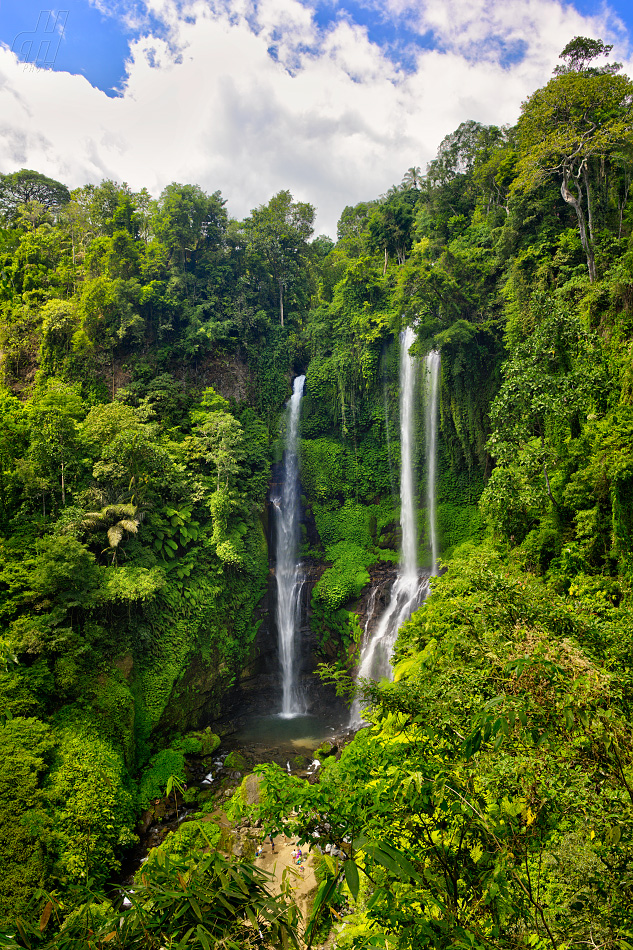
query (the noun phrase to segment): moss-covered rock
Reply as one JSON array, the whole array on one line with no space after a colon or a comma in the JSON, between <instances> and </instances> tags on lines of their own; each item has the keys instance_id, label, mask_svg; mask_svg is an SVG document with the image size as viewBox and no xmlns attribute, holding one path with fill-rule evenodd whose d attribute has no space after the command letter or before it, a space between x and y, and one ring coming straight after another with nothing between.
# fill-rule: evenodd
<instances>
[{"instance_id":1,"label":"moss-covered rock","mask_svg":"<svg viewBox=\"0 0 633 950\"><path fill-rule=\"evenodd\" d=\"M224 762L225 768L240 771L244 771L247 767L246 759L244 757L238 750L234 750L227 756Z\"/></svg>"},{"instance_id":2,"label":"moss-covered rock","mask_svg":"<svg viewBox=\"0 0 633 950\"><path fill-rule=\"evenodd\" d=\"M314 754L315 758L321 761L325 758L335 753L336 749L333 743L328 740L326 740L316 749Z\"/></svg>"},{"instance_id":3,"label":"moss-covered rock","mask_svg":"<svg viewBox=\"0 0 633 950\"><path fill-rule=\"evenodd\" d=\"M221 742L220 737L213 733L209 726L200 734L201 740L201 754L205 756L213 754L219 747Z\"/></svg>"}]
</instances>

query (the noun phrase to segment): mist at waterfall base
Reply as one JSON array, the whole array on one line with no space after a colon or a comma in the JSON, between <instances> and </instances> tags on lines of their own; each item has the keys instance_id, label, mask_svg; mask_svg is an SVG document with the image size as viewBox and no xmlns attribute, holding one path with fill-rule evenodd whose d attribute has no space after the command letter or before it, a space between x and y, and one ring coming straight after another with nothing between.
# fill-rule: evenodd
<instances>
[{"instance_id":1,"label":"mist at waterfall base","mask_svg":"<svg viewBox=\"0 0 633 950\"><path fill-rule=\"evenodd\" d=\"M299 689L297 662L297 634L299 629L301 592L303 581L298 553L300 534L300 494L298 464L298 439L300 412L305 380L304 375L295 377L292 396L286 408L286 430L282 490L281 497L272 501L275 507L277 527L276 538L276 579L277 599L276 610L282 693L281 718L289 719L306 713L306 702Z\"/></svg>"},{"instance_id":2,"label":"mist at waterfall base","mask_svg":"<svg viewBox=\"0 0 633 950\"><path fill-rule=\"evenodd\" d=\"M429 591L429 575L419 573L417 561L417 514L414 466L414 416L418 363L409 351L415 339L414 331L410 328L400 333L400 408L401 474L400 483L402 544L399 571L391 591L390 600L373 633L362 645L357 680L392 678L391 658L399 629L424 600ZM437 576L436 492L437 420L440 356L436 350L426 355L424 363L425 405L425 427L427 466L427 482L426 495L431 557L431 576ZM363 724L359 700L356 696L351 709L350 726L357 727Z\"/></svg>"}]
</instances>

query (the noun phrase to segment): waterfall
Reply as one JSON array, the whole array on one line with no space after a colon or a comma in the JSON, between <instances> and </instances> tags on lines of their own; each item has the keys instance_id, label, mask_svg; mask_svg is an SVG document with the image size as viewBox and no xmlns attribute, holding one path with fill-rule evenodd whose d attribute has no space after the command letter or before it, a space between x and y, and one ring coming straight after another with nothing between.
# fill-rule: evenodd
<instances>
[{"instance_id":1,"label":"waterfall","mask_svg":"<svg viewBox=\"0 0 633 950\"><path fill-rule=\"evenodd\" d=\"M426 384L425 399L425 424L427 468L427 489L426 493L430 543L432 557L431 576L437 576L437 557L438 553L437 542L436 515L436 474L437 452L437 420L440 360L440 353L434 349L425 356L425 380Z\"/></svg>"},{"instance_id":2,"label":"waterfall","mask_svg":"<svg viewBox=\"0 0 633 950\"><path fill-rule=\"evenodd\" d=\"M427 586L425 579L420 579L417 564L417 523L415 497L415 481L413 467L414 435L414 412L417 362L408 352L415 339L414 331L409 328L400 334L400 406L401 474L400 481L402 542L399 572L391 591L390 601L371 638L363 646L357 675L357 679L378 679L392 676L391 657L398 631L403 622L408 619L421 602ZM359 698L352 704L350 725L355 726L361 725Z\"/></svg>"},{"instance_id":3,"label":"waterfall","mask_svg":"<svg viewBox=\"0 0 633 950\"><path fill-rule=\"evenodd\" d=\"M300 600L303 581L297 555L299 542L300 517L300 501L298 467L298 432L301 402L305 379L304 375L295 377L292 396L286 408L286 431L282 489L281 498L272 500L277 513L276 560L277 603L276 615L282 682L282 718L291 718L305 712L299 693L297 679L297 649L296 636L300 619Z\"/></svg>"}]
</instances>

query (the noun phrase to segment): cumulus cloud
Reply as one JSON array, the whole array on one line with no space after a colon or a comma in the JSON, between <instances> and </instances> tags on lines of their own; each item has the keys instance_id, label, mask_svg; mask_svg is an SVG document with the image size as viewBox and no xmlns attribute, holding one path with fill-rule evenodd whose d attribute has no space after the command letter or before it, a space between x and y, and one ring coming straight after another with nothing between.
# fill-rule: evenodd
<instances>
[{"instance_id":1,"label":"cumulus cloud","mask_svg":"<svg viewBox=\"0 0 633 950\"><path fill-rule=\"evenodd\" d=\"M229 212L239 218L283 188L318 206L318 228L333 235L342 208L386 191L412 165L424 165L433 157L442 138L466 119L498 124L516 121L521 101L549 78L562 46L575 34L592 35L618 43L618 59L628 59L624 27L604 9L598 16L584 17L567 4L543 0L386 0L381 10L406 28L408 45L412 35L433 36L433 48L415 47L410 68L404 68L341 8L326 27L316 25L315 8L298 0L147 0L143 5L118 3L118 14L147 24L142 35L132 42L121 96L111 99L82 77L60 72L26 69L7 48L0 49L0 170L32 167L74 186L108 177L158 193L169 181L196 182L209 191L220 189L228 201Z\"/></svg>"}]
</instances>

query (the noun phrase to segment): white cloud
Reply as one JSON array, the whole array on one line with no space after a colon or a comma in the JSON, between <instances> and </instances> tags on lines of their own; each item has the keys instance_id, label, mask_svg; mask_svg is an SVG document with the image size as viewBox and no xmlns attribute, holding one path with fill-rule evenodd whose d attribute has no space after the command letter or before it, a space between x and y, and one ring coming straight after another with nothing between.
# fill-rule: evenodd
<instances>
[{"instance_id":1,"label":"white cloud","mask_svg":"<svg viewBox=\"0 0 633 950\"><path fill-rule=\"evenodd\" d=\"M319 228L333 235L342 207L382 193L412 165L423 165L433 157L442 138L466 118L495 124L516 121L521 101L550 77L559 52L572 35L583 34L623 40L622 27L605 13L585 19L571 7L551 0L391 0L381 8L424 34L432 29L437 49L418 52L414 70L400 70L368 36L367 31L344 15L324 32L317 29L310 7L295 0L147 0L146 8L164 27L160 38L149 33L131 45L127 79L120 98L109 98L81 77L57 72L27 71L7 49L0 50L0 171L30 166L73 186L110 177L158 193L170 180L196 182L209 191L221 189L232 214L240 218L282 188L317 205ZM505 57L519 44L524 53L515 63ZM618 59L626 58L628 51L621 41Z\"/></svg>"}]
</instances>

